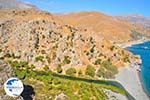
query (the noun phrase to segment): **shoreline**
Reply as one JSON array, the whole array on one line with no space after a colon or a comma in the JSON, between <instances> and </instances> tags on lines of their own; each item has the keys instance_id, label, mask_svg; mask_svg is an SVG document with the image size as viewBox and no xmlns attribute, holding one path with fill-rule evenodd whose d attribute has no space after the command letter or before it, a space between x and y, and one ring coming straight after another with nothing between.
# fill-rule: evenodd
<instances>
[{"instance_id":1,"label":"shoreline","mask_svg":"<svg viewBox=\"0 0 150 100\"><path fill-rule=\"evenodd\" d=\"M138 71L138 75L140 80L140 82L142 86L143 91L144 91L148 98L150 98L150 97L146 91L145 90L142 84L143 84L142 81L141 76L140 78L141 71ZM141 70L141 69L140 68L140 70Z\"/></svg>"},{"instance_id":2,"label":"shoreline","mask_svg":"<svg viewBox=\"0 0 150 100\"><path fill-rule=\"evenodd\" d=\"M122 84L129 93L137 100L149 100L149 96L147 94L144 89L141 81L139 69L140 67L139 65L135 65L135 66L130 65L119 69L119 72L116 76L115 80Z\"/></svg>"},{"instance_id":3,"label":"shoreline","mask_svg":"<svg viewBox=\"0 0 150 100\"><path fill-rule=\"evenodd\" d=\"M139 40L133 41L122 46L123 49L126 48L130 47L134 45L142 44L142 43L150 41L150 39L141 39ZM140 74L141 76L141 67L143 66L139 65L137 70L138 78L139 76L140 83L144 92L147 96L149 99L150 97L144 88L142 80ZM140 57L139 59L141 62L142 64L142 59ZM136 55L135 54L135 56L136 56Z\"/></svg>"},{"instance_id":4,"label":"shoreline","mask_svg":"<svg viewBox=\"0 0 150 100\"><path fill-rule=\"evenodd\" d=\"M120 77L124 77L124 75L129 74L127 75L131 74L130 75L135 77L135 80L133 77L133 81L134 80L132 84L131 83L127 86L125 85L129 83L124 81L126 80L122 80L118 78L121 76L116 77L115 79L119 81L124 87L126 87L130 94L131 92L132 96L136 97L137 100L143 99L145 100L149 100L150 97L145 90L143 86L143 82L142 82L140 74L141 74L141 65L137 65L133 63L123 68L119 69L120 70L119 72L118 75L119 75L119 73L123 74L123 73L125 74ZM130 47L134 45L139 44L150 41L150 39L139 39L141 40L137 40L129 42L128 43L118 44L118 46L124 49L128 47ZM133 91L128 88L132 88L135 86L132 86L133 84L137 85L136 88L134 88L136 90L134 91ZM136 93L133 93L136 91L138 93L140 92L141 94L136 95ZM128 70L128 72L124 72L127 70ZM129 81L131 81L130 79L132 78L130 77ZM121 73L120 71L122 70L123 70ZM138 59L142 60L141 58ZM131 65L133 64L134 66ZM132 73L129 72L131 71Z\"/></svg>"},{"instance_id":5,"label":"shoreline","mask_svg":"<svg viewBox=\"0 0 150 100\"><path fill-rule=\"evenodd\" d=\"M138 39L140 40L136 40L128 42L127 43L117 44L119 47L124 48L130 47L134 45L139 44L150 41L150 39Z\"/></svg>"}]
</instances>

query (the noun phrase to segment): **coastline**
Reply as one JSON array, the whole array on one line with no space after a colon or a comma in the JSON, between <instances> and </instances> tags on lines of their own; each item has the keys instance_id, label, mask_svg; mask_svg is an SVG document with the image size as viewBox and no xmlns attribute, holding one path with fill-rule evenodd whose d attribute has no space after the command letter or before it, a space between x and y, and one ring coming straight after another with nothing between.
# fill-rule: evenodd
<instances>
[{"instance_id":1,"label":"coastline","mask_svg":"<svg viewBox=\"0 0 150 100\"><path fill-rule=\"evenodd\" d=\"M115 80L122 84L127 91L137 100L149 100L149 98L145 91L144 91L141 81L139 74L139 67L140 67L139 65L135 65L135 66L130 65L119 69L119 72L116 76Z\"/></svg>"},{"instance_id":2,"label":"coastline","mask_svg":"<svg viewBox=\"0 0 150 100\"><path fill-rule=\"evenodd\" d=\"M144 89L143 84L142 86L142 81L140 76L141 70L141 66L133 62L133 63L129 65L119 69L119 73L116 76L115 80L121 83L127 90L132 96L136 98L136 100L148 100L150 99L148 95ZM134 45L139 44L150 41L150 39L139 39L141 40L137 40L126 43L120 44L118 44L118 46L124 49L128 47L130 47ZM140 57L139 59L141 60Z\"/></svg>"},{"instance_id":3,"label":"coastline","mask_svg":"<svg viewBox=\"0 0 150 100\"><path fill-rule=\"evenodd\" d=\"M128 43L117 44L119 47L124 48L131 47L133 45L139 44L150 41L150 39L146 38L142 39L141 39L133 41L127 42Z\"/></svg>"},{"instance_id":4,"label":"coastline","mask_svg":"<svg viewBox=\"0 0 150 100\"><path fill-rule=\"evenodd\" d=\"M145 90L142 84L142 81L140 75L141 71L138 71L138 75L140 80L140 82L142 86L143 91L144 91L148 98L150 98L150 97Z\"/></svg>"}]
</instances>

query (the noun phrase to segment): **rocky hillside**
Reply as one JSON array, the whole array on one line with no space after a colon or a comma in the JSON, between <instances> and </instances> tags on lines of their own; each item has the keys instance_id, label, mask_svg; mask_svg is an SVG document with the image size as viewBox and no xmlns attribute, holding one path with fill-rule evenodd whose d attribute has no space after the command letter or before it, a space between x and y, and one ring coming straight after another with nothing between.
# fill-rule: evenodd
<instances>
[{"instance_id":1,"label":"rocky hillside","mask_svg":"<svg viewBox=\"0 0 150 100\"><path fill-rule=\"evenodd\" d=\"M12 70L11 66L10 66L5 62L1 60L0 61L0 100L7 100L5 99L9 100L10 98L7 96L6 95L4 92L3 87L4 82L6 82L8 78L10 78L12 75L13 70Z\"/></svg>"},{"instance_id":2,"label":"rocky hillside","mask_svg":"<svg viewBox=\"0 0 150 100\"><path fill-rule=\"evenodd\" d=\"M87 66L89 65L93 66L95 70L99 70L99 64L103 64L106 68L106 64L113 65L112 67L114 68L114 66L119 67L123 66L128 63L132 62L134 57L128 52L114 45L110 42L94 32L85 29L74 27L68 24L64 24L63 21L52 15L48 13L40 11L34 10L1 10L0 13L0 58L6 60L4 59L15 60L20 60L29 62L31 65L36 66L36 69L41 69L47 66L52 70L56 71L59 66L63 69L62 73L65 73L66 70L73 67L77 70L86 70Z\"/></svg>"},{"instance_id":3,"label":"rocky hillside","mask_svg":"<svg viewBox=\"0 0 150 100\"><path fill-rule=\"evenodd\" d=\"M140 26L136 25L136 26L131 23L128 21L123 19L110 16L106 15L102 13L96 12L81 12L77 13L74 13L61 15L57 16L59 17L66 23L80 27L82 27L86 29L89 29L95 32L100 36L105 38L106 39L110 40L114 42L126 42L130 40L132 40L138 38L134 36L134 33L139 33L135 35L138 35L142 33L143 33L143 28Z\"/></svg>"}]
</instances>

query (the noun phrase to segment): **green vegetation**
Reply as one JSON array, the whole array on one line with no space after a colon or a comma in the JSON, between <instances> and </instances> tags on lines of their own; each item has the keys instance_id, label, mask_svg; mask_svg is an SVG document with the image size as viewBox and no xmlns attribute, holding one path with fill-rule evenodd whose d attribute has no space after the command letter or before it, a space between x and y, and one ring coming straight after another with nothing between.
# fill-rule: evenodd
<instances>
[{"instance_id":1,"label":"green vegetation","mask_svg":"<svg viewBox=\"0 0 150 100\"><path fill-rule=\"evenodd\" d=\"M85 72L86 75L93 77L95 76L95 71L96 71L94 67L90 65L88 65Z\"/></svg>"},{"instance_id":2,"label":"green vegetation","mask_svg":"<svg viewBox=\"0 0 150 100\"><path fill-rule=\"evenodd\" d=\"M102 67L100 67L97 72L96 75L99 77L104 77L105 75L105 69Z\"/></svg>"},{"instance_id":3,"label":"green vegetation","mask_svg":"<svg viewBox=\"0 0 150 100\"><path fill-rule=\"evenodd\" d=\"M92 100L89 98L95 98L95 100L106 100L107 98L107 96L103 90L104 89L108 89L121 94L125 95L125 91L121 89L116 87L117 86L112 85L105 81L90 80L88 79L78 78L70 76L62 75L51 72L53 71L47 70L44 71L36 70L31 69L34 68L34 64L30 66L27 62L21 61L9 61L9 63L12 67L14 71L14 75L19 78L25 83L23 84L31 85L34 89L36 95L35 96L36 100L49 100L49 96L50 97L53 99L51 100L55 99L56 95L63 93L66 95L69 100ZM88 75L94 76L95 69L91 66L89 66L91 65L87 66L87 71ZM67 73L69 73L69 75L74 75L76 72L77 71L73 68L69 68ZM22 73L24 75L19 75ZM92 71L92 73L89 72Z\"/></svg>"},{"instance_id":4,"label":"green vegetation","mask_svg":"<svg viewBox=\"0 0 150 100\"><path fill-rule=\"evenodd\" d=\"M70 57L69 56L65 56L63 62L63 64L70 64L71 60L70 62Z\"/></svg>"},{"instance_id":5,"label":"green vegetation","mask_svg":"<svg viewBox=\"0 0 150 100\"><path fill-rule=\"evenodd\" d=\"M41 50L42 55L43 54L46 54L46 51L45 50Z\"/></svg>"},{"instance_id":6,"label":"green vegetation","mask_svg":"<svg viewBox=\"0 0 150 100\"><path fill-rule=\"evenodd\" d=\"M97 59L94 64L96 65L100 65L101 63L101 59Z\"/></svg>"},{"instance_id":7,"label":"green vegetation","mask_svg":"<svg viewBox=\"0 0 150 100\"><path fill-rule=\"evenodd\" d=\"M109 78L113 78L116 73L117 75L118 71L116 67L117 66L112 65L112 64L110 60L105 60L107 61L103 61L100 65L100 68L98 70L96 74L98 77Z\"/></svg>"},{"instance_id":8,"label":"green vegetation","mask_svg":"<svg viewBox=\"0 0 150 100\"><path fill-rule=\"evenodd\" d=\"M56 70L57 70L57 73L62 73L63 69L62 70L61 66L58 66Z\"/></svg>"},{"instance_id":9,"label":"green vegetation","mask_svg":"<svg viewBox=\"0 0 150 100\"><path fill-rule=\"evenodd\" d=\"M37 56L35 59L36 63L37 62L39 61L44 62L44 57L42 56Z\"/></svg>"},{"instance_id":10,"label":"green vegetation","mask_svg":"<svg viewBox=\"0 0 150 100\"><path fill-rule=\"evenodd\" d=\"M51 61L50 57L46 56L47 61L50 65Z\"/></svg>"},{"instance_id":11,"label":"green vegetation","mask_svg":"<svg viewBox=\"0 0 150 100\"><path fill-rule=\"evenodd\" d=\"M111 49L109 50L114 51L116 47L114 45L109 48Z\"/></svg>"},{"instance_id":12,"label":"green vegetation","mask_svg":"<svg viewBox=\"0 0 150 100\"><path fill-rule=\"evenodd\" d=\"M76 72L76 69L74 68L70 68L66 70L66 74L68 75L75 76Z\"/></svg>"},{"instance_id":13,"label":"green vegetation","mask_svg":"<svg viewBox=\"0 0 150 100\"><path fill-rule=\"evenodd\" d=\"M124 62L127 63L129 62L130 64L130 60L128 56L125 56L123 59Z\"/></svg>"},{"instance_id":14,"label":"green vegetation","mask_svg":"<svg viewBox=\"0 0 150 100\"><path fill-rule=\"evenodd\" d=\"M81 70L79 70L78 73L79 77L80 76L83 74Z\"/></svg>"},{"instance_id":15,"label":"green vegetation","mask_svg":"<svg viewBox=\"0 0 150 100\"><path fill-rule=\"evenodd\" d=\"M9 64L13 67L14 71L14 75L18 77L20 79L24 79L26 76L27 72L27 68L29 68L28 63L29 62L21 61L9 61Z\"/></svg>"},{"instance_id":16,"label":"green vegetation","mask_svg":"<svg viewBox=\"0 0 150 100\"><path fill-rule=\"evenodd\" d=\"M43 69L46 71L49 70L49 66L47 65L45 66L44 67Z\"/></svg>"}]
</instances>

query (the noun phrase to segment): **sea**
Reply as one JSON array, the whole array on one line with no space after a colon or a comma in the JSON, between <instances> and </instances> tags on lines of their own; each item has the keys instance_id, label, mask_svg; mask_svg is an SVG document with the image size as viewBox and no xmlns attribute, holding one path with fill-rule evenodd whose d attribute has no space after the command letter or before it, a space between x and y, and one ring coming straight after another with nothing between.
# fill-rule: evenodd
<instances>
[{"instance_id":1,"label":"sea","mask_svg":"<svg viewBox=\"0 0 150 100\"><path fill-rule=\"evenodd\" d=\"M140 55L142 61L141 70L140 76L143 87L148 96L150 96L150 41L146 42L140 44L132 45L132 46L127 48L127 50L128 50L134 54L136 55Z\"/></svg>"}]
</instances>

